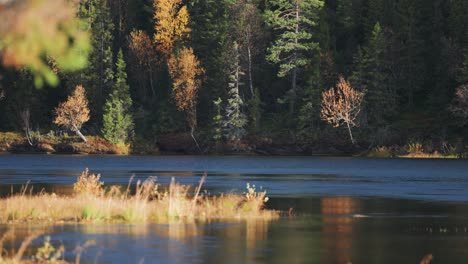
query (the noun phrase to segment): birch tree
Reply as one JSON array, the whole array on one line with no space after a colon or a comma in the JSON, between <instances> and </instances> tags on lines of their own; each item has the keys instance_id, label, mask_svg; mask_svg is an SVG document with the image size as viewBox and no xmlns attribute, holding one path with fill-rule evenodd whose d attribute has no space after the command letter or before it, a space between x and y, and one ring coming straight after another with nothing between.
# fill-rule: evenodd
<instances>
[{"instance_id":1,"label":"birch tree","mask_svg":"<svg viewBox=\"0 0 468 264\"><path fill-rule=\"evenodd\" d=\"M355 90L351 87L349 82L342 77L340 77L336 85L336 89L332 88L328 90L323 91L322 96L322 103L321 118L336 127L346 125L352 144L356 144L352 134L351 127L357 127L356 119L361 111L361 105L364 95L365 94Z\"/></svg>"},{"instance_id":2,"label":"birch tree","mask_svg":"<svg viewBox=\"0 0 468 264\"><path fill-rule=\"evenodd\" d=\"M85 142L87 142L86 138L80 131L83 124L89 120L90 116L89 117L90 111L88 107L88 100L87 100L84 87L80 85L77 85L72 95L68 97L67 101L60 103L58 107L55 109L56 117L54 121L55 124L62 126L74 132Z\"/></svg>"},{"instance_id":3,"label":"birch tree","mask_svg":"<svg viewBox=\"0 0 468 264\"><path fill-rule=\"evenodd\" d=\"M197 125L196 107L198 96L198 91L201 86L204 70L200 65L198 58L194 54L192 48L182 48L178 53L171 56L168 62L168 70L173 81L172 96L176 103L178 110L185 112L188 124L190 128L190 133L198 147L198 144L194 136L194 132Z\"/></svg>"}]
</instances>

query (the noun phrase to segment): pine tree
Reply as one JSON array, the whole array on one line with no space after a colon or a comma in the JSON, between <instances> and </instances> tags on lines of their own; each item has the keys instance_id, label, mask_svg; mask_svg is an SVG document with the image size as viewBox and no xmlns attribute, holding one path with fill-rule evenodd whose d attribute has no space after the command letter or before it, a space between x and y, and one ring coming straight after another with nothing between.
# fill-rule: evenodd
<instances>
[{"instance_id":1,"label":"pine tree","mask_svg":"<svg viewBox=\"0 0 468 264\"><path fill-rule=\"evenodd\" d=\"M229 89L229 95L228 104L226 108L226 119L224 125L227 139L234 143L235 148L238 148L240 141L246 134L245 127L247 124L247 118L243 112L242 108L244 104L239 94L240 78L243 73L241 70L239 63L239 54L238 47L237 43L234 43L233 48L232 59L233 63L231 67L230 81L228 85Z\"/></svg>"},{"instance_id":2,"label":"pine tree","mask_svg":"<svg viewBox=\"0 0 468 264\"><path fill-rule=\"evenodd\" d=\"M270 9L265 12L266 20L269 25L274 29L277 34L275 41L268 50L267 60L279 65L278 77L284 77L289 74L291 75L291 89L288 93L289 105L289 111L291 115L294 112L297 93L298 71L302 68L310 63L310 55L313 51L318 49L318 44L313 40L313 36L311 30L316 24L318 12L324 3L320 0L270 0Z\"/></svg>"},{"instance_id":3,"label":"pine tree","mask_svg":"<svg viewBox=\"0 0 468 264\"><path fill-rule=\"evenodd\" d=\"M115 144L123 144L128 143L132 136L134 127L132 111L132 100L130 96L130 91L127 83L126 65L124 60L122 51L120 50L118 54L116 66L117 71L116 74L116 78L113 90L106 102L104 107L103 124L102 134L106 139Z\"/></svg>"}]
</instances>

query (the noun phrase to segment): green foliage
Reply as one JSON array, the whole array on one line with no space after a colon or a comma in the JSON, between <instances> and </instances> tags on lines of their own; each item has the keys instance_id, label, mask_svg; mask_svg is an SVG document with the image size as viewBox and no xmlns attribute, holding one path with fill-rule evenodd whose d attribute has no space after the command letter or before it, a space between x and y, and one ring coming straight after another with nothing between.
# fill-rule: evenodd
<instances>
[{"instance_id":1,"label":"green foliage","mask_svg":"<svg viewBox=\"0 0 468 264\"><path fill-rule=\"evenodd\" d=\"M18 68L26 68L33 74L35 87L41 88L45 84L57 87L59 80L56 71L72 71L84 68L86 64L86 57L90 50L89 35L80 29L81 20L76 17L73 5L67 1L57 1L31 0L14 2L8 5L2 4L2 26L0 26L0 45L1 59L4 65Z\"/></svg>"},{"instance_id":2,"label":"green foliage","mask_svg":"<svg viewBox=\"0 0 468 264\"><path fill-rule=\"evenodd\" d=\"M360 91L365 92L364 105L364 113L367 118L361 122L367 125L375 127L383 126L388 124L390 118L395 114L397 105L396 106L397 95L395 85L396 81L392 74L393 67L392 62L392 54L389 54L390 41L385 35L379 23L375 23L369 42L363 48L359 48L355 58L355 69L350 79L354 87Z\"/></svg>"},{"instance_id":3,"label":"green foliage","mask_svg":"<svg viewBox=\"0 0 468 264\"><path fill-rule=\"evenodd\" d=\"M112 93L106 102L104 109L102 134L106 139L115 144L123 144L128 143L132 136L134 127L132 111L132 100L130 96L129 86L126 82L127 75L124 68L126 67L122 51L118 53L116 81Z\"/></svg>"},{"instance_id":4,"label":"green foliage","mask_svg":"<svg viewBox=\"0 0 468 264\"><path fill-rule=\"evenodd\" d=\"M63 258L64 252L65 250L63 246L56 248L51 244L50 240L50 236L45 236L43 246L39 248L38 248L37 252L34 257L34 260L38 263L48 263L52 264L57 263L61 263L63 262Z\"/></svg>"},{"instance_id":5,"label":"green foliage","mask_svg":"<svg viewBox=\"0 0 468 264\"><path fill-rule=\"evenodd\" d=\"M249 117L251 126L251 132L256 133L260 131L260 126L262 114L262 102L260 97L260 93L258 88L254 88L254 96L248 101Z\"/></svg>"},{"instance_id":6,"label":"green foliage","mask_svg":"<svg viewBox=\"0 0 468 264\"><path fill-rule=\"evenodd\" d=\"M211 131L209 140L218 141L223 137L237 140L248 132L261 138L274 137L283 140L278 142L341 144L320 119L321 92L335 85L339 73L347 77L357 91L366 92L361 116L355 121L363 128L358 135L362 147L392 146L406 142L408 138L443 139L453 145L457 138L466 138L466 123L462 116L457 120L452 113L460 102L457 89L468 84L468 21L466 0L437 1L417 0L330 0L192 0L186 2L190 15L189 26L192 30L188 41L205 72L201 88L197 94L196 120L200 131ZM29 0L13 2L2 10L2 15L17 4L32 12L25 18L21 12L14 12L0 23L0 40L2 63L0 67L0 131L22 131L20 114L29 109L31 130L41 132L58 129L52 126L53 108L66 97L77 84L86 87L90 104L91 120L82 128L87 134L95 135L101 132L109 140L128 147L133 134L133 121L139 143L147 154L157 149L158 138L164 134L183 134L187 132L184 114L178 111L170 100L172 80L167 67L154 54L158 47L151 38L154 26L152 3L145 0L125 1L90 0L74 1L78 6L78 19L72 16L70 21L58 19L54 25L48 23L67 14L74 14L76 10L53 8L53 4L70 2L59 0ZM75 137L58 137L64 144L52 144L54 149L73 152L114 153L113 144L103 140L85 144L75 143ZM127 41L131 29L146 31L147 35L139 51L143 56L138 57ZM61 89L34 89L37 84L55 84L59 77L63 84ZM129 54L127 79L123 57L116 52L120 49ZM232 59L232 44L238 42L238 63ZM0 149L11 150L16 141L7 141ZM239 64L239 76L233 79L234 64ZM21 60L19 64L10 56L13 49ZM14 37L4 35L6 31L17 33ZM67 71L83 67L82 71L71 73ZM213 143L202 141L201 147ZM53 19L44 24L43 18ZM30 2L39 5L27 7ZM45 24L43 30L36 29ZM59 33L57 38L51 32Z\"/></svg>"},{"instance_id":7,"label":"green foliage","mask_svg":"<svg viewBox=\"0 0 468 264\"><path fill-rule=\"evenodd\" d=\"M307 54L318 48L318 44L313 40L313 36L310 30L315 26L317 22L318 12L324 3L320 0L301 1L291 0L273 0L269 1L270 9L265 12L265 17L266 21L278 34L277 38L268 50L267 59L274 63L279 64L279 68L278 77L284 77L294 69L300 68L310 63L310 58Z\"/></svg>"},{"instance_id":8,"label":"green foliage","mask_svg":"<svg viewBox=\"0 0 468 264\"><path fill-rule=\"evenodd\" d=\"M213 101L216 110L216 114L213 118L213 125L214 129L213 134L213 138L215 141L216 142L220 142L222 139L222 133L223 117L221 113L221 109L222 99L220 98L216 99L218 100Z\"/></svg>"},{"instance_id":9,"label":"green foliage","mask_svg":"<svg viewBox=\"0 0 468 264\"><path fill-rule=\"evenodd\" d=\"M224 126L227 139L238 144L239 142L246 134L245 127L247 124L247 118L242 109L244 103L239 94L240 76L243 74L240 67L239 62L239 56L238 47L237 43L234 43L233 48L232 58L231 73L229 77L230 81L228 84L229 90L229 97L226 108L226 116Z\"/></svg>"},{"instance_id":10,"label":"green foliage","mask_svg":"<svg viewBox=\"0 0 468 264\"><path fill-rule=\"evenodd\" d=\"M114 29L114 25L112 21L107 1L103 0L89 0L80 3L79 15L85 22L82 27L91 31L91 42L93 49L88 59L89 67L80 76L77 81L84 84L88 91L88 95L91 107L95 111L91 111L92 114L91 121L96 124L100 124L102 113L102 107L105 102L105 95L111 93L114 83L114 74L113 51L112 49L114 37L112 34Z\"/></svg>"}]
</instances>

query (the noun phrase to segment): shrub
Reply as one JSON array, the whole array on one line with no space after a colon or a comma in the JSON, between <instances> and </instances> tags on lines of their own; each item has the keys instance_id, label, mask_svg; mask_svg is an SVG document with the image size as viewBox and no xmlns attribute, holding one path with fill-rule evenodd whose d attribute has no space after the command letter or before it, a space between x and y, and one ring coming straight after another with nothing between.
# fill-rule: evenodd
<instances>
[{"instance_id":1,"label":"shrub","mask_svg":"<svg viewBox=\"0 0 468 264\"><path fill-rule=\"evenodd\" d=\"M76 195L85 195L100 196L104 194L103 185L104 183L100 181L100 174L94 175L96 174L89 174L89 170L87 168L78 178L76 183L73 185L73 189Z\"/></svg>"}]
</instances>

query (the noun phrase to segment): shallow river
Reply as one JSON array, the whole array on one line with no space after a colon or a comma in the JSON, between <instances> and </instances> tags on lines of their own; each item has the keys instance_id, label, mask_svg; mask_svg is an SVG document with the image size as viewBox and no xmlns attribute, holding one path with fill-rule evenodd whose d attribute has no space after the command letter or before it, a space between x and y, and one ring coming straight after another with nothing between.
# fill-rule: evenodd
<instances>
[{"instance_id":1,"label":"shallow river","mask_svg":"<svg viewBox=\"0 0 468 264\"><path fill-rule=\"evenodd\" d=\"M221 222L179 225L127 225L119 224L38 226L34 225L0 225L0 233L13 230L17 238L6 245L16 247L29 232L40 230L50 235L54 245L63 244L67 250L67 259L73 260L73 248L90 240L96 240L96 246L89 247L82 256L82 263L341 263L418 263L427 253L434 256L434 263L468 263L468 161L452 160L380 159L299 157L248 157L134 156L128 157L108 156L1 155L0 160L0 195L5 196L29 181L36 191L44 190L59 193L68 193L80 172L87 168L102 175L102 180L107 184L127 184L132 175L139 180L155 175L160 183L168 183L174 175L178 182L195 185L205 171L208 175L204 188L212 194L225 193L243 193L248 182L266 190L269 197L268 207L286 212L292 210L292 216L286 216L274 221ZM33 242L41 245L41 238Z\"/></svg>"}]
</instances>

